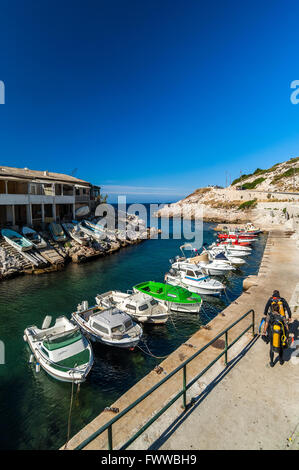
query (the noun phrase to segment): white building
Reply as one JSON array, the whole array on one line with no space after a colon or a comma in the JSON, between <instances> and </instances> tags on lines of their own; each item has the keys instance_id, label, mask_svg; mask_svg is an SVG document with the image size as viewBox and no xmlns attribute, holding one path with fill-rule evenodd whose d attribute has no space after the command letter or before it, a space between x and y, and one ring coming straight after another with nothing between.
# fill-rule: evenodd
<instances>
[{"instance_id":1,"label":"white building","mask_svg":"<svg viewBox=\"0 0 299 470\"><path fill-rule=\"evenodd\" d=\"M88 205L92 209L94 209L96 199L100 194L100 187L94 186L87 182L79 179L72 176L44 171L39 171L0 166L0 226L20 226L27 225L38 226L42 223L48 223L54 221L70 220L75 218L75 210L79 207Z\"/></svg>"}]
</instances>

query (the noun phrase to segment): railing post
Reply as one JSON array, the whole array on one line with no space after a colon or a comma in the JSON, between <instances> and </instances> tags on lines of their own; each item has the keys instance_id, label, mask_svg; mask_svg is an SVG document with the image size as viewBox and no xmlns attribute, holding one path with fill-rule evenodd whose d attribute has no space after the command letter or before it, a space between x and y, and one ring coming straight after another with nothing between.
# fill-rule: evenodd
<instances>
[{"instance_id":1,"label":"railing post","mask_svg":"<svg viewBox=\"0 0 299 470\"><path fill-rule=\"evenodd\" d=\"M185 411L187 407L186 400L186 365L184 365L183 370L183 405Z\"/></svg>"},{"instance_id":2,"label":"railing post","mask_svg":"<svg viewBox=\"0 0 299 470\"><path fill-rule=\"evenodd\" d=\"M255 312L256 311L252 310L252 332L254 338L255 335Z\"/></svg>"},{"instance_id":3,"label":"railing post","mask_svg":"<svg viewBox=\"0 0 299 470\"><path fill-rule=\"evenodd\" d=\"M228 362L228 332L226 329L225 334L225 366L227 366Z\"/></svg>"},{"instance_id":4,"label":"railing post","mask_svg":"<svg viewBox=\"0 0 299 470\"><path fill-rule=\"evenodd\" d=\"M113 450L112 435L112 426L111 424L108 428L108 450Z\"/></svg>"}]
</instances>

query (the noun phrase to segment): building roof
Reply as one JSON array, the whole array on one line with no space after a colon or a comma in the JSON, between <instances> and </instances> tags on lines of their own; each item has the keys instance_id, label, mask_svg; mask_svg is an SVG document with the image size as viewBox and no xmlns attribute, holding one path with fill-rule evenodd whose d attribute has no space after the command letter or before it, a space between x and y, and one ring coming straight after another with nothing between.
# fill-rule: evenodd
<instances>
[{"instance_id":1,"label":"building roof","mask_svg":"<svg viewBox=\"0 0 299 470\"><path fill-rule=\"evenodd\" d=\"M27 168L20 169L18 168L4 166L0 166L0 178L7 177L12 177L18 179L23 179L52 181L63 182L67 183L78 184L86 186L92 186L89 182L76 178L73 176L45 171L41 171L31 170Z\"/></svg>"}]
</instances>

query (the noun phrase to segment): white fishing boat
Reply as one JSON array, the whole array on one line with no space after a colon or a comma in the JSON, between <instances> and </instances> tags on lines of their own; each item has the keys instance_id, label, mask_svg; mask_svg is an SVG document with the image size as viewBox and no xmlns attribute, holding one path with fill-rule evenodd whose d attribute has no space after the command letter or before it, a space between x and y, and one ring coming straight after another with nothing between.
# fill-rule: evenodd
<instances>
[{"instance_id":1,"label":"white fishing boat","mask_svg":"<svg viewBox=\"0 0 299 470\"><path fill-rule=\"evenodd\" d=\"M146 294L139 292L130 292L126 293L119 291L110 291L96 296L96 301L99 306L107 308L112 307L116 307L125 312L135 320L142 323L158 324L162 324L167 322L169 316L169 312L167 306L159 303L156 299Z\"/></svg>"},{"instance_id":2,"label":"white fishing boat","mask_svg":"<svg viewBox=\"0 0 299 470\"><path fill-rule=\"evenodd\" d=\"M63 223L62 226L65 231L69 236L70 237L78 243L84 246L90 245L89 244L91 240L91 237L81 230L79 225L78 224L76 225L72 223Z\"/></svg>"},{"instance_id":3,"label":"white fishing boat","mask_svg":"<svg viewBox=\"0 0 299 470\"><path fill-rule=\"evenodd\" d=\"M220 276L225 275L230 273L236 269L230 262L224 263L215 259L210 261L207 253L202 254L187 258L184 249L189 249L194 253L194 249L191 244L186 244L179 247L181 251L183 256L181 257L176 257L176 261L183 262L192 263L190 264L195 264L197 268L203 268L205 273L212 275ZM175 262L173 262L172 267L176 268ZM197 249L195 251L197 254Z\"/></svg>"},{"instance_id":4,"label":"white fishing boat","mask_svg":"<svg viewBox=\"0 0 299 470\"><path fill-rule=\"evenodd\" d=\"M226 248L228 254L235 256L242 257L249 256L252 252L252 248L247 246L239 245L233 243L229 243L225 242L226 243L214 243L210 245L211 250L212 249L217 249L217 248L221 249Z\"/></svg>"},{"instance_id":5,"label":"white fishing boat","mask_svg":"<svg viewBox=\"0 0 299 470\"><path fill-rule=\"evenodd\" d=\"M204 247L203 246L203 251L207 253L210 261L213 261L218 260L216 261L221 262L224 264L230 264L234 266L241 266L247 263L244 259L230 255L224 245L223 248L217 249L208 249Z\"/></svg>"},{"instance_id":6,"label":"white fishing boat","mask_svg":"<svg viewBox=\"0 0 299 470\"><path fill-rule=\"evenodd\" d=\"M130 316L117 308L103 308L96 306L89 308L87 300L78 305L76 312L72 313L72 317L81 329L83 333L89 337L92 341L102 343L106 345L129 349L134 349L141 339L143 332L142 327L134 322Z\"/></svg>"},{"instance_id":7,"label":"white fishing boat","mask_svg":"<svg viewBox=\"0 0 299 470\"><path fill-rule=\"evenodd\" d=\"M4 239L19 252L24 252L32 249L33 247L33 243L25 238L25 237L14 231L10 229L3 229L2 228L1 233Z\"/></svg>"},{"instance_id":8,"label":"white fishing boat","mask_svg":"<svg viewBox=\"0 0 299 470\"><path fill-rule=\"evenodd\" d=\"M51 316L46 316L41 329L36 326L31 326L25 329L24 334L24 340L27 341L36 361L36 368L38 372L40 366L51 376L59 381L79 383L84 382L93 364L93 354L91 346L89 342L81 333L79 327L63 316L56 319L54 326L50 327L51 320Z\"/></svg>"},{"instance_id":9,"label":"white fishing boat","mask_svg":"<svg viewBox=\"0 0 299 470\"><path fill-rule=\"evenodd\" d=\"M225 286L219 281L211 278L210 277L203 268L197 266L193 263L189 263L185 261L178 261L173 263L171 268L165 276L164 281L169 284L183 287L194 293L206 295L219 295L225 290Z\"/></svg>"},{"instance_id":10,"label":"white fishing boat","mask_svg":"<svg viewBox=\"0 0 299 470\"><path fill-rule=\"evenodd\" d=\"M33 229L28 227L23 227L22 229L22 233L27 240L33 244L35 248L39 249L44 248L47 246L47 242L43 239L41 235Z\"/></svg>"}]
</instances>

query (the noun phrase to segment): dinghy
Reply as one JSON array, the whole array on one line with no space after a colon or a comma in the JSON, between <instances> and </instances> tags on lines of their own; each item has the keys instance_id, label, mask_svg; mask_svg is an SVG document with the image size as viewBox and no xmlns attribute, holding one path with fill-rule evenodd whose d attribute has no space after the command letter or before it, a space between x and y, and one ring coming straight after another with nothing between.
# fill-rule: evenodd
<instances>
[{"instance_id":1,"label":"dinghy","mask_svg":"<svg viewBox=\"0 0 299 470\"><path fill-rule=\"evenodd\" d=\"M111 307L116 307L130 315L134 320L142 323L157 324L163 324L167 322L169 315L167 306L159 303L156 299L142 292L138 292L124 293L120 291L110 291L96 296L96 301L99 306L108 308Z\"/></svg>"},{"instance_id":2,"label":"dinghy","mask_svg":"<svg viewBox=\"0 0 299 470\"><path fill-rule=\"evenodd\" d=\"M159 302L167 306L169 310L186 313L199 313L202 305L202 300L201 296L182 287L151 281L147 281L138 284L133 287L134 292L142 292L155 299Z\"/></svg>"},{"instance_id":3,"label":"dinghy","mask_svg":"<svg viewBox=\"0 0 299 470\"><path fill-rule=\"evenodd\" d=\"M119 348L134 349L141 339L143 332L142 327L134 322L130 316L117 308L103 308L96 306L89 308L87 300L77 306L77 311L71 314L73 319L81 329L83 333L89 337L92 341L102 343L109 346L114 346Z\"/></svg>"},{"instance_id":4,"label":"dinghy","mask_svg":"<svg viewBox=\"0 0 299 470\"><path fill-rule=\"evenodd\" d=\"M1 232L2 235L7 242L8 243L20 252L22 252L30 250L33 248L33 243L25 238L25 237L14 231L10 229L2 229Z\"/></svg>"},{"instance_id":5,"label":"dinghy","mask_svg":"<svg viewBox=\"0 0 299 470\"><path fill-rule=\"evenodd\" d=\"M51 316L46 316L41 329L36 326L31 326L25 329L24 334L24 339L28 344L35 358L37 366L41 366L48 374L59 381L79 383L84 382L93 364L93 354L91 346L88 340L81 334L80 329L64 316L62 316L56 319L54 326L50 327L51 320Z\"/></svg>"},{"instance_id":6,"label":"dinghy","mask_svg":"<svg viewBox=\"0 0 299 470\"><path fill-rule=\"evenodd\" d=\"M22 233L26 239L30 241L34 246L35 248L39 249L44 248L47 246L47 242L41 237L41 235L31 228L27 227L23 227L22 229Z\"/></svg>"}]
</instances>

